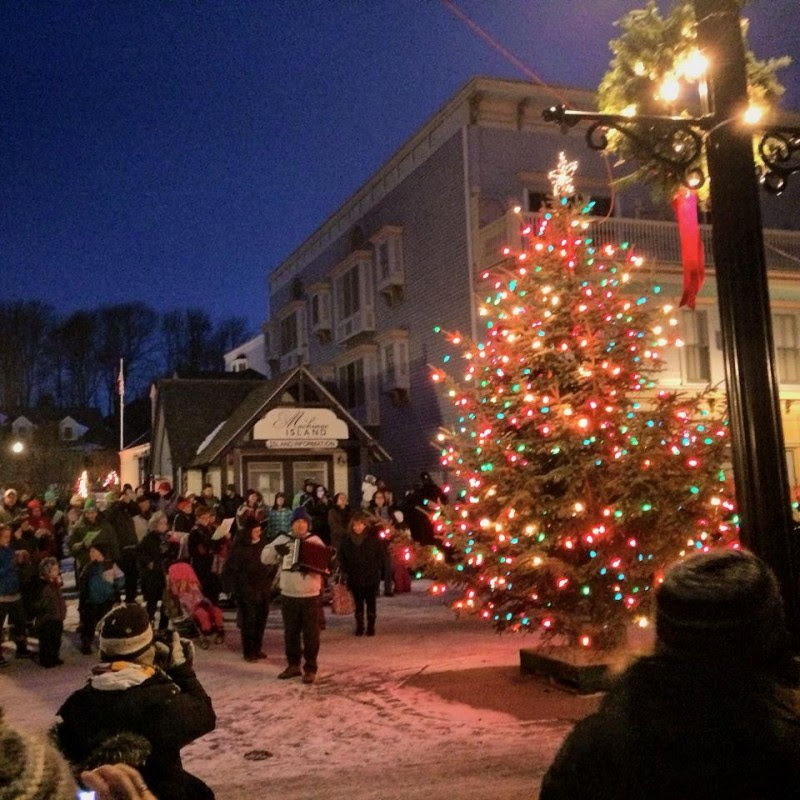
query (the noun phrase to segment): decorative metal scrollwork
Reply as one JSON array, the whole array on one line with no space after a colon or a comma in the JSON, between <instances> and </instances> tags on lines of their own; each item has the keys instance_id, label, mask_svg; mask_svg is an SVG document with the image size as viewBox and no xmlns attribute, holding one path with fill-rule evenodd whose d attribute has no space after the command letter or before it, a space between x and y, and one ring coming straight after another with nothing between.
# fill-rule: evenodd
<instances>
[{"instance_id":1,"label":"decorative metal scrollwork","mask_svg":"<svg viewBox=\"0 0 800 800\"><path fill-rule=\"evenodd\" d=\"M760 173L760 182L769 193L776 195L781 194L784 190L789 176L800 171L800 129L794 128L772 128L764 131L758 146L758 150L763 162Z\"/></svg>"},{"instance_id":2,"label":"decorative metal scrollwork","mask_svg":"<svg viewBox=\"0 0 800 800\"><path fill-rule=\"evenodd\" d=\"M701 157L705 132L710 126L710 117L690 118L670 116L637 115L635 121L629 116L567 110L564 105L550 107L543 112L543 119L559 123L563 132L582 121L590 122L586 135L587 146L598 151L608 148L608 131L613 130L628 138L642 154L658 161L679 181L689 188L696 189L704 184L706 177L698 164Z\"/></svg>"},{"instance_id":3,"label":"decorative metal scrollwork","mask_svg":"<svg viewBox=\"0 0 800 800\"><path fill-rule=\"evenodd\" d=\"M627 116L568 110L562 105L551 107L543 111L543 119L560 124L563 133L583 121L590 123L586 136L587 145L593 150L604 150L609 146L608 131L613 130L627 137L641 152L644 158L651 158L659 162L678 180L690 189L697 189L705 183L706 177L700 167L703 145L708 132L729 121L716 124L713 116L707 115L697 118L688 118L669 116L637 115L634 120ZM763 164L759 166L759 179L766 191L778 195L785 189L789 176L800 171L800 128L776 127L762 130L758 148Z\"/></svg>"}]
</instances>

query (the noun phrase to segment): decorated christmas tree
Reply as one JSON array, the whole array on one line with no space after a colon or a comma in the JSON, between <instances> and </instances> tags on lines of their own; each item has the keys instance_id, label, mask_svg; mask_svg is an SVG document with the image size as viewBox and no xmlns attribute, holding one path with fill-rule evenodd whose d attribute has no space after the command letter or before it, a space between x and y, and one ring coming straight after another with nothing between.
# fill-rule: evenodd
<instances>
[{"instance_id":1,"label":"decorated christmas tree","mask_svg":"<svg viewBox=\"0 0 800 800\"><path fill-rule=\"evenodd\" d=\"M669 304L660 300L660 288L639 275L641 261L627 244L597 246L590 221L591 207L575 199L571 179L575 166L562 157L553 174L553 197L533 226L523 227L523 252L511 253L500 269L482 275L483 300L479 305L480 341L472 342L455 332L447 334L464 362L463 378L453 379L445 367L432 372L454 403L456 423L439 434L442 465L453 474L456 499L433 514L441 544L434 552L435 569L446 582L464 589L455 607L478 613L500 629L538 631L561 642L602 649L618 645L629 622L647 620L655 588L667 566L691 551L736 544L736 520L725 470L729 440L720 393L709 390L690 396L660 389L656 381L664 348L677 341L677 324Z\"/></svg>"}]
</instances>

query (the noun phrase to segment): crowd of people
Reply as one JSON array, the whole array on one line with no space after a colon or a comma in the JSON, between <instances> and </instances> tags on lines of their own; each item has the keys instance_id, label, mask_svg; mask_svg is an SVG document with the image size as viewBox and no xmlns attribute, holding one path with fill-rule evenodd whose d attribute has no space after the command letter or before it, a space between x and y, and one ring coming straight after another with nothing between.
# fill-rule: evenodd
<instances>
[{"instance_id":1,"label":"crowd of people","mask_svg":"<svg viewBox=\"0 0 800 800\"><path fill-rule=\"evenodd\" d=\"M328 573L349 587L355 600L355 634L373 636L376 629L376 599L382 583L384 596L411 591L409 554L412 543L429 544L435 539L426 503L446 498L427 473L422 473L420 483L397 501L388 484L367 474L359 503L353 505L342 491L331 497L327 489L308 478L294 498L277 491L269 506L259 491L251 488L242 497L231 483L219 498L210 483L197 495L179 496L167 481L159 481L154 488L126 486L99 497L75 494L64 503L52 488L39 497L20 496L14 488L5 489L0 507L0 629L8 619L17 658L30 658L29 638L39 638L38 662L45 668L58 667L66 613L61 574L64 559L72 557L78 597L78 643L83 654L92 654L98 623L117 603L142 603L155 630L168 629L171 617L187 626L183 632L199 633L202 646L225 639L220 597L236 605L244 658L252 662L264 657L263 636L270 604L278 597L315 596L318 628L325 628L324 602L327 598ZM264 550L282 536L288 540L306 537L330 550L330 564L307 580L301 595L295 577L283 576L283 553ZM295 650L287 645L287 658L294 667ZM0 652L0 667L8 662ZM271 561L260 559L268 551Z\"/></svg>"},{"instance_id":2,"label":"crowd of people","mask_svg":"<svg viewBox=\"0 0 800 800\"><path fill-rule=\"evenodd\" d=\"M207 493L204 500L187 503L162 486L157 497L107 495L103 512L87 499L51 513L19 502L13 490L4 494L0 523L0 601L4 620L8 615L18 655L26 657L29 620L36 620L41 665L56 666L64 616L58 555L69 551L80 564L81 602L102 608L82 611L81 621L91 624L98 613L99 657L85 686L72 693L59 709L55 740L59 748L10 729L0 716L0 787L12 797L75 797L75 774L103 799L213 800L213 790L182 767L180 749L216 727L213 703L195 675L193 644L176 631L161 631L162 603L136 602L156 561L192 566L203 579L203 593L229 591L237 599L244 654L250 661L262 658L263 634L271 598L280 591L287 665L278 678L315 682L326 571L304 548L320 552L341 572L355 599L355 635L376 635L376 599L382 581L385 593L399 590L395 576L386 584L391 538L406 525L404 513L376 481L358 509L310 484L290 503L281 494L268 509L257 491L240 498L228 486L227 520L235 520L235 541L221 546L217 523L224 503ZM540 797L547 798L796 797L800 791L800 721L794 700L783 687L792 655L778 585L770 569L758 557L738 549L695 554L669 570L656 591L656 639L653 653L635 660L614 682L596 713L576 724L544 776ZM112 586L112 608L94 585L100 580ZM35 596L22 592L33 575L40 582ZM136 544L120 536L116 510ZM747 752L747 770L729 756ZM121 567L134 564L136 583ZM141 546L153 534L160 547ZM130 591L135 602L115 603ZM299 554L305 569L291 569Z\"/></svg>"},{"instance_id":3,"label":"crowd of people","mask_svg":"<svg viewBox=\"0 0 800 800\"><path fill-rule=\"evenodd\" d=\"M100 652L86 685L69 696L58 712L57 741L73 768L70 773L54 755L54 769L38 780L53 780L46 797L72 793L76 774L87 788L99 788L101 797L213 799L213 790L181 767L180 748L214 728L215 717L211 702L194 673L192 641L224 640L223 616L218 606L222 595L235 603L243 656L248 662L264 659L263 639L271 603L280 595L287 665L277 678L301 677L304 683L315 682L321 629L325 627L325 587L331 573L352 591L356 636L376 635L376 599L382 581L385 596L410 590L407 543L431 541L432 529L423 497L443 497L426 474L418 492L407 492L401 505L386 484L366 475L360 506L352 507L345 492L333 495L309 479L291 501L279 491L267 507L259 490L248 490L242 498L230 484L219 499L208 484L198 496L177 496L167 481L158 482L155 491L126 485L101 497L74 495L64 505L51 488L40 498L20 496L15 489L5 489L0 507L0 631L8 618L17 658L31 658L28 641L38 638L37 660L45 669L59 666L67 607L61 570L66 559L73 559L78 595L78 634L81 653ZM35 777L14 767L12 780L21 785ZM6 732L20 746L29 741L25 735ZM47 746L36 744L45 759Z\"/></svg>"}]
</instances>

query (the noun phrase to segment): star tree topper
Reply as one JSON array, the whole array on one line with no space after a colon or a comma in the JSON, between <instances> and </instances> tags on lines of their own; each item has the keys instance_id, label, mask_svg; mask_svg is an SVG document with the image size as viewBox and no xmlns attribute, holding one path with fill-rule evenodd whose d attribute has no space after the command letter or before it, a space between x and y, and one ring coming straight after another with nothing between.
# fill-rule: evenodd
<instances>
[{"instance_id":1,"label":"star tree topper","mask_svg":"<svg viewBox=\"0 0 800 800\"><path fill-rule=\"evenodd\" d=\"M578 166L578 161L567 161L565 154L562 150L559 154L558 162L556 168L548 173L548 178L551 182L553 198L567 198L572 197L575 193L575 188L573 178Z\"/></svg>"}]
</instances>

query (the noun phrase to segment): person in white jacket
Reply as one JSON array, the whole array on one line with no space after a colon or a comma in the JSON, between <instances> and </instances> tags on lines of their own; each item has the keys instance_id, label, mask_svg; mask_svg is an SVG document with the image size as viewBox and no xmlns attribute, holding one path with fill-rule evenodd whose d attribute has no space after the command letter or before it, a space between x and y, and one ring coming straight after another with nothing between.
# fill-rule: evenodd
<instances>
[{"instance_id":1,"label":"person in white jacket","mask_svg":"<svg viewBox=\"0 0 800 800\"><path fill-rule=\"evenodd\" d=\"M323 587L323 579L319 573L303 570L292 571L288 556L292 539L305 539L311 545L326 547L320 538L309 533L310 521L308 513L303 505L294 510L291 519L291 531L287 534L281 534L264 548L261 557L262 562L267 565L280 564L281 609L284 626L284 637L287 666L278 676L281 680L301 676L304 683L312 683L316 680L318 654L320 644L319 597Z\"/></svg>"}]
</instances>

